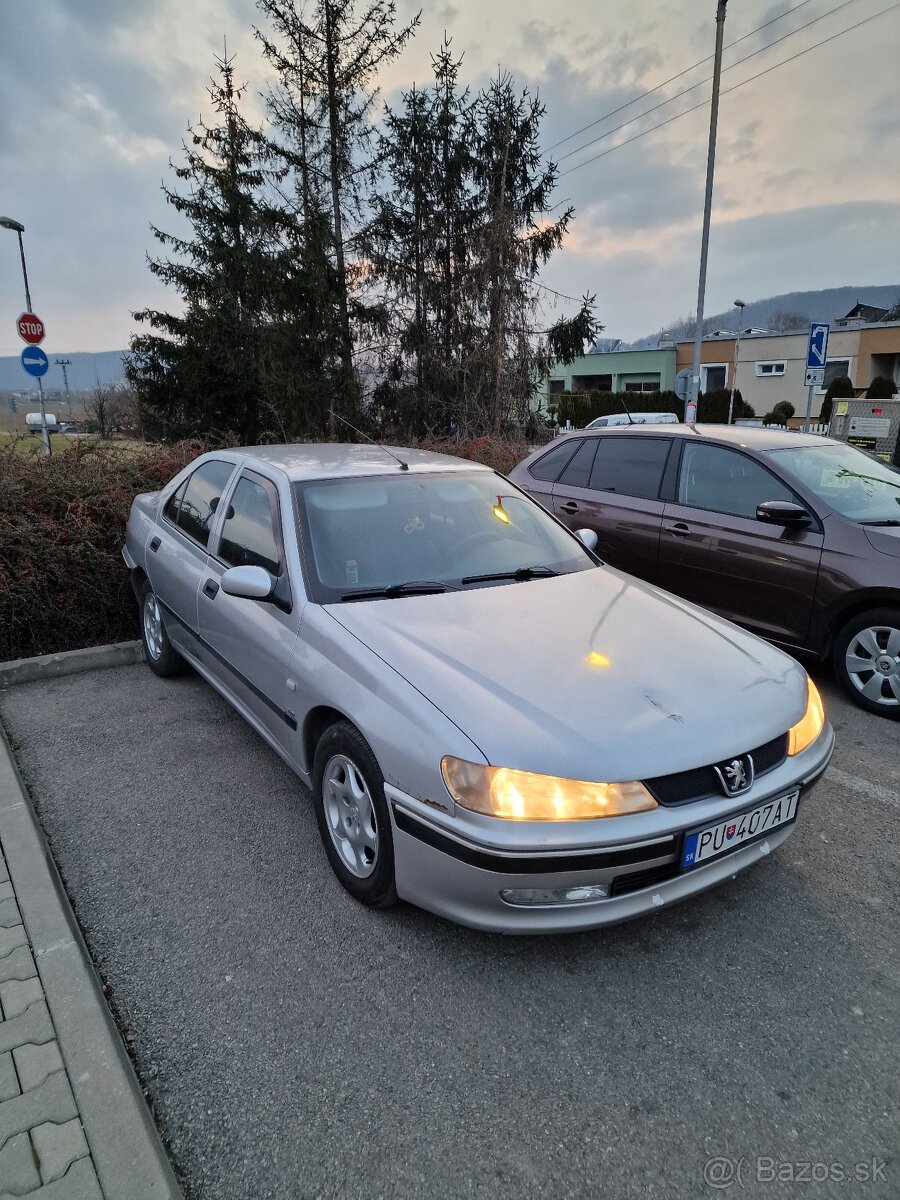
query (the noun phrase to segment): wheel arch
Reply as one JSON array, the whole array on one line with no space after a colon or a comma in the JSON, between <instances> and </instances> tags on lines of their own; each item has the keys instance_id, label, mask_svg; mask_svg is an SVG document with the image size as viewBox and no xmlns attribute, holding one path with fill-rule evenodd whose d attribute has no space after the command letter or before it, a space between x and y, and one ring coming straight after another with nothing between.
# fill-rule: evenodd
<instances>
[{"instance_id":1,"label":"wheel arch","mask_svg":"<svg viewBox=\"0 0 900 1200\"><path fill-rule=\"evenodd\" d=\"M874 589L863 594L854 593L852 600L832 615L828 623L826 644L823 657L831 655L836 639L845 625L853 619L872 609L885 608L896 608L900 613L900 591L885 589Z\"/></svg>"},{"instance_id":2,"label":"wheel arch","mask_svg":"<svg viewBox=\"0 0 900 1200\"><path fill-rule=\"evenodd\" d=\"M347 723L358 729L357 725L346 714L331 706L321 705L310 710L303 723L302 743L305 768L311 775L316 748L322 736L328 728L339 723Z\"/></svg>"}]
</instances>

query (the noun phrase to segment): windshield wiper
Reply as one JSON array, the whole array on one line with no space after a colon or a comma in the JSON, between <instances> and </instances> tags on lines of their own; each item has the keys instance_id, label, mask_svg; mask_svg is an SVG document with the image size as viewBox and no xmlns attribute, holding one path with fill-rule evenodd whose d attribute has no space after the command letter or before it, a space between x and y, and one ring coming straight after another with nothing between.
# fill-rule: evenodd
<instances>
[{"instance_id":1,"label":"windshield wiper","mask_svg":"<svg viewBox=\"0 0 900 1200\"><path fill-rule=\"evenodd\" d=\"M547 566L525 566L512 571L476 575L462 578L461 583L465 585L496 580L511 579L518 581L526 581L536 578L557 576L561 573Z\"/></svg>"},{"instance_id":2,"label":"windshield wiper","mask_svg":"<svg viewBox=\"0 0 900 1200\"><path fill-rule=\"evenodd\" d=\"M859 523L866 526L900 526L900 519L894 518L889 519L860 521Z\"/></svg>"},{"instance_id":3,"label":"windshield wiper","mask_svg":"<svg viewBox=\"0 0 900 1200\"><path fill-rule=\"evenodd\" d=\"M436 594L459 589L453 585L439 582L421 581L411 581L392 585L382 588L364 589L343 593L340 598L342 602L379 598L395 598L410 595L419 595Z\"/></svg>"}]
</instances>

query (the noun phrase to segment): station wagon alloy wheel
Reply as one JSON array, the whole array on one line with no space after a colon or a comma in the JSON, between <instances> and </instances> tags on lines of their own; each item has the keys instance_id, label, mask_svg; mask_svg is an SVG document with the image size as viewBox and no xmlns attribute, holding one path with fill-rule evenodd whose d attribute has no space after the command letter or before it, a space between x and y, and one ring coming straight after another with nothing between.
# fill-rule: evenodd
<instances>
[{"instance_id":1,"label":"station wagon alloy wheel","mask_svg":"<svg viewBox=\"0 0 900 1200\"><path fill-rule=\"evenodd\" d=\"M323 780L323 799L328 828L332 842L347 869L358 879L368 878L376 868L378 855L378 825L373 802L364 778L354 763L346 755L338 754L331 758L326 765Z\"/></svg>"}]
</instances>

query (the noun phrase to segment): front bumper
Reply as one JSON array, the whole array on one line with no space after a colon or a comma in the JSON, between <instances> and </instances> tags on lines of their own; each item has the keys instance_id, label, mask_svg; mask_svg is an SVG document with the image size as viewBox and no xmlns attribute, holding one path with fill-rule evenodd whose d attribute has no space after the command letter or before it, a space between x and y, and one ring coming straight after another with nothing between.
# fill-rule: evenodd
<instances>
[{"instance_id":1,"label":"front bumper","mask_svg":"<svg viewBox=\"0 0 900 1200\"><path fill-rule=\"evenodd\" d=\"M685 832L731 817L799 788L798 818L802 813L808 794L828 766L835 745L832 729L828 724L814 745L762 778L738 798L705 800L675 808L661 808L634 816L577 824L582 840L559 846L559 825L542 844L535 840L535 828L484 817L474 821L457 809L459 819L441 814L389 784L386 789L393 830L397 892L405 900L462 924L486 931L529 934L584 930L620 922L655 911L706 890L767 856L790 836L795 822L780 826L760 838L688 871L680 870L682 842ZM600 884L610 893L602 899L525 907L504 902L500 891L520 889L556 890ZM479 829L490 828L491 837L478 836ZM611 837L598 840L600 828ZM505 835L506 845L498 844L498 835Z\"/></svg>"}]
</instances>

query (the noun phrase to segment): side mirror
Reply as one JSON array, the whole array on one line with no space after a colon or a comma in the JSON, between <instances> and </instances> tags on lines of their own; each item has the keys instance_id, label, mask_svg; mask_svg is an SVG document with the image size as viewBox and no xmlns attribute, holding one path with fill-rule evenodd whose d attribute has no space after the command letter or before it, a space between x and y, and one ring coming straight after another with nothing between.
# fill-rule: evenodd
<instances>
[{"instance_id":1,"label":"side mirror","mask_svg":"<svg viewBox=\"0 0 900 1200\"><path fill-rule=\"evenodd\" d=\"M584 528L576 531L576 536L589 551L595 551L598 543L598 537L594 530Z\"/></svg>"},{"instance_id":2,"label":"side mirror","mask_svg":"<svg viewBox=\"0 0 900 1200\"><path fill-rule=\"evenodd\" d=\"M221 579L221 587L224 592L232 596L251 599L267 599L272 595L276 581L264 568L252 565L231 567L225 571Z\"/></svg>"},{"instance_id":3,"label":"side mirror","mask_svg":"<svg viewBox=\"0 0 900 1200\"><path fill-rule=\"evenodd\" d=\"M811 523L811 517L808 511L800 505L792 502L771 500L759 504L756 511L757 519L763 522L784 526L796 526L805 525Z\"/></svg>"}]
</instances>

